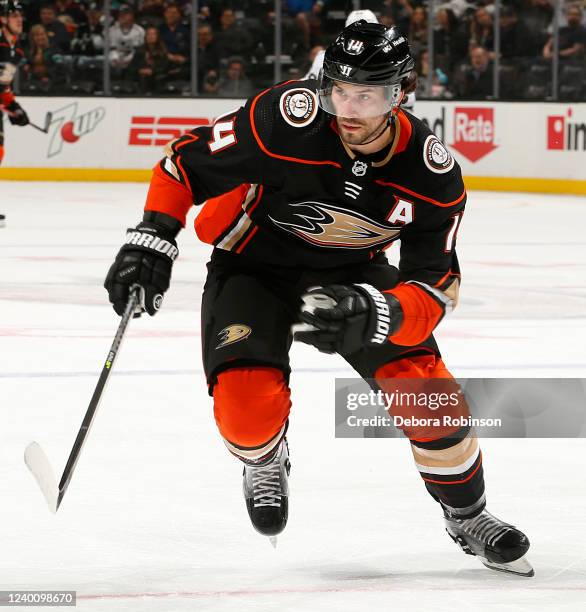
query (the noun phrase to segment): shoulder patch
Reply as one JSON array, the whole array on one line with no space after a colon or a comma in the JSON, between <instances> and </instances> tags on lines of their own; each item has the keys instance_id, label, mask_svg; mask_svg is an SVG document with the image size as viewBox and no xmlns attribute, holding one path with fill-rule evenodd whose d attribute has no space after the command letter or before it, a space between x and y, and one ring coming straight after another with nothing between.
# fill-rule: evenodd
<instances>
[{"instance_id":1,"label":"shoulder patch","mask_svg":"<svg viewBox=\"0 0 586 612\"><path fill-rule=\"evenodd\" d=\"M441 174L449 172L454 166L454 159L447 149L435 135L429 135L426 139L423 148L423 159L428 169L435 173Z\"/></svg>"},{"instance_id":2,"label":"shoulder patch","mask_svg":"<svg viewBox=\"0 0 586 612\"><path fill-rule=\"evenodd\" d=\"M286 122L293 127L304 127L310 124L316 117L318 108L317 99L315 93L309 89L305 88L294 88L283 93L280 98L279 107L281 114Z\"/></svg>"}]
</instances>

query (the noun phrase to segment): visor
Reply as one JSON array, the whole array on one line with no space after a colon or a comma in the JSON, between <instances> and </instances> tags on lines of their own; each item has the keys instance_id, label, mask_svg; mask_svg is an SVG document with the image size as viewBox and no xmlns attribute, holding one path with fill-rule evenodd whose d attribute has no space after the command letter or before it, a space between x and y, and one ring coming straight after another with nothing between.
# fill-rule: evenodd
<instances>
[{"instance_id":1,"label":"visor","mask_svg":"<svg viewBox=\"0 0 586 612\"><path fill-rule=\"evenodd\" d=\"M373 86L345 82L338 80L334 80L327 76L322 74L318 95L319 105L323 110L332 115L349 118L369 118L388 114L402 101L402 89L400 83Z\"/></svg>"}]
</instances>

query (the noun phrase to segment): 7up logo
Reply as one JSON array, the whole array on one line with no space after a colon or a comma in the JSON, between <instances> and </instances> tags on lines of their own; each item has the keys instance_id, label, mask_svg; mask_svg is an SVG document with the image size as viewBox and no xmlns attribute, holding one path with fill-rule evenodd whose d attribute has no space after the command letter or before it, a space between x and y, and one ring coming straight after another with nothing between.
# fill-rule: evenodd
<instances>
[{"instance_id":1,"label":"7up logo","mask_svg":"<svg viewBox=\"0 0 586 612\"><path fill-rule=\"evenodd\" d=\"M78 114L78 103L74 102L53 112L52 121L49 128L49 135L50 137L47 155L49 158L59 154L63 147L64 143L68 143L72 144L76 142L83 136L94 130L99 123L105 118L105 109L102 107L97 107L84 113Z\"/></svg>"}]
</instances>

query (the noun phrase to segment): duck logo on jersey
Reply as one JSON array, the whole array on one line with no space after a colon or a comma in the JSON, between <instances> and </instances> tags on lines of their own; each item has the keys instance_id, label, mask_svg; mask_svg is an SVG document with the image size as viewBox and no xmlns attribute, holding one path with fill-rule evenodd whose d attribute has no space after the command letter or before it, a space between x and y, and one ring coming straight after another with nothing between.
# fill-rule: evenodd
<instances>
[{"instance_id":1,"label":"duck logo on jersey","mask_svg":"<svg viewBox=\"0 0 586 612\"><path fill-rule=\"evenodd\" d=\"M355 211L319 202L309 201L290 205L286 210L292 218L287 220L269 217L276 226L316 246L327 248L338 248L361 249L368 248L395 240L399 237L400 230L389 225L379 223Z\"/></svg>"},{"instance_id":2,"label":"duck logo on jersey","mask_svg":"<svg viewBox=\"0 0 586 612\"><path fill-rule=\"evenodd\" d=\"M351 55L360 55L364 49L364 45L363 41L355 40L351 39L346 42L345 47L346 52Z\"/></svg>"},{"instance_id":3,"label":"duck logo on jersey","mask_svg":"<svg viewBox=\"0 0 586 612\"><path fill-rule=\"evenodd\" d=\"M304 88L296 88L283 93L281 97L279 106L282 116L288 124L294 127L304 127L310 124L316 118L318 106L315 95L311 90Z\"/></svg>"},{"instance_id":4,"label":"duck logo on jersey","mask_svg":"<svg viewBox=\"0 0 586 612\"><path fill-rule=\"evenodd\" d=\"M429 135L424 143L423 154L424 162L428 169L435 173L443 174L450 171L454 165L454 159L445 147L437 137L433 135Z\"/></svg>"},{"instance_id":5,"label":"duck logo on jersey","mask_svg":"<svg viewBox=\"0 0 586 612\"><path fill-rule=\"evenodd\" d=\"M218 335L221 339L221 342L215 347L218 349L246 338L252 333L252 329L248 326L243 324L233 324L224 328Z\"/></svg>"}]
</instances>

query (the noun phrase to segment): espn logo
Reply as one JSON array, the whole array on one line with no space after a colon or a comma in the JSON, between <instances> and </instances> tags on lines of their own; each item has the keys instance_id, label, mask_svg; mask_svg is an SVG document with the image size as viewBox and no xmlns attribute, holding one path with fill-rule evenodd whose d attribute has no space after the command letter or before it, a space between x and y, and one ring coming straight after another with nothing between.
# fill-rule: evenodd
<instances>
[{"instance_id":1,"label":"espn logo","mask_svg":"<svg viewBox=\"0 0 586 612\"><path fill-rule=\"evenodd\" d=\"M578 150L582 151L586 150L586 123L572 123L569 119L572 115L572 108L567 111L568 118L562 115L558 116L547 116L547 150L563 150L574 151Z\"/></svg>"},{"instance_id":2,"label":"espn logo","mask_svg":"<svg viewBox=\"0 0 586 612\"><path fill-rule=\"evenodd\" d=\"M451 146L469 160L475 162L492 152L498 146L494 144L495 131L494 108L456 107L454 111L454 141Z\"/></svg>"},{"instance_id":3,"label":"espn logo","mask_svg":"<svg viewBox=\"0 0 586 612\"><path fill-rule=\"evenodd\" d=\"M162 146L199 126L206 126L212 123L211 119L198 117L167 117L140 116L131 118L131 124L129 136L129 145L134 146Z\"/></svg>"}]
</instances>

